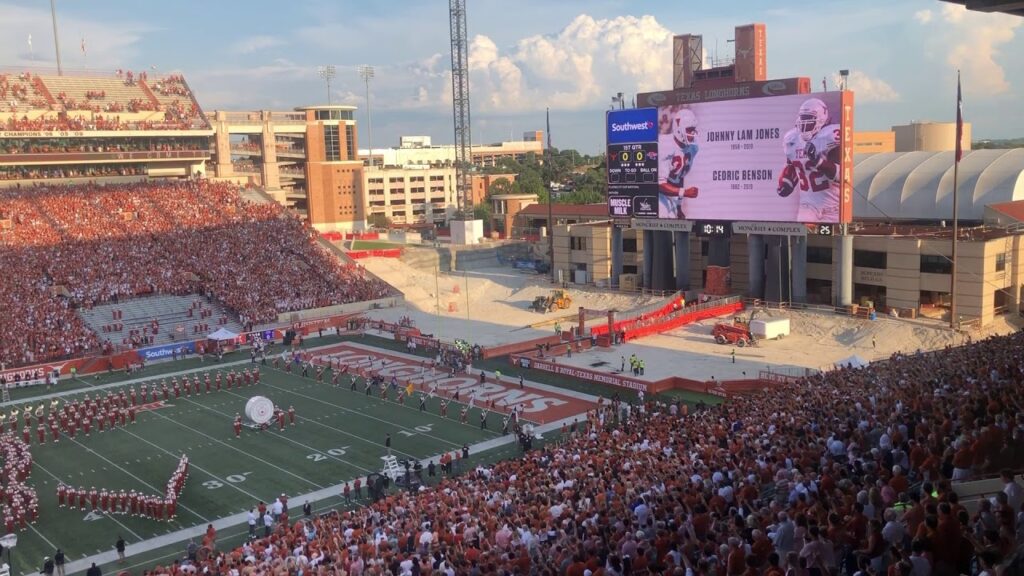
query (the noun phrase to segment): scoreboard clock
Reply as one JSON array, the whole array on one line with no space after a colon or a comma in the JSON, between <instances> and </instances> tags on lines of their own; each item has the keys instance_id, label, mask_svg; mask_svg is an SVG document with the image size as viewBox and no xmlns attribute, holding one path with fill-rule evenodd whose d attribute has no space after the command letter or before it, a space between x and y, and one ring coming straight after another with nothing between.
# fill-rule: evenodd
<instances>
[{"instance_id":1,"label":"scoreboard clock","mask_svg":"<svg viewBox=\"0 0 1024 576\"><path fill-rule=\"evenodd\" d=\"M730 222L718 221L696 221L692 229L697 237L726 237L731 236L732 228Z\"/></svg>"}]
</instances>

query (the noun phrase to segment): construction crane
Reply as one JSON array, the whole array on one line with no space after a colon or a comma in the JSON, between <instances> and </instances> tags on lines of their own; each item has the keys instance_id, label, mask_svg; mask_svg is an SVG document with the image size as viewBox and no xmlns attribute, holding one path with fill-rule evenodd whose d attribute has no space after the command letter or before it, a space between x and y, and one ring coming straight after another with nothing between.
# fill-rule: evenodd
<instances>
[{"instance_id":1,"label":"construction crane","mask_svg":"<svg viewBox=\"0 0 1024 576\"><path fill-rule=\"evenodd\" d=\"M471 146L471 126L470 109L468 41L465 0L449 0L450 14L450 33L451 47L455 160L458 207L463 219L472 219L473 209L473 202L470 173L472 163Z\"/></svg>"}]
</instances>

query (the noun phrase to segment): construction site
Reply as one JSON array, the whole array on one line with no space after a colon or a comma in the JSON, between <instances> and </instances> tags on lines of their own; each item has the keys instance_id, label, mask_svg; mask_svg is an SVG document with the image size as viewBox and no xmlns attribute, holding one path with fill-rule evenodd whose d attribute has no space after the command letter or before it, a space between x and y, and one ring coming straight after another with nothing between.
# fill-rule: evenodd
<instances>
[{"instance_id":1,"label":"construction site","mask_svg":"<svg viewBox=\"0 0 1024 576\"><path fill-rule=\"evenodd\" d=\"M588 286L555 286L548 276L514 268L496 249L476 250L467 259L465 251L405 247L401 258L370 258L361 261L368 270L405 293L404 305L367 312L368 318L394 324L409 323L425 335L441 341L461 340L486 348L499 348L506 354L513 343L529 343L548 338L560 344L541 353L561 366L653 383L675 378L704 382L755 380L768 374L795 377L848 364L861 365L899 353L906 354L935 350L1019 329L1019 319L1003 315L984 330L954 331L940 321L877 316L873 319L839 314L825 310L767 307L758 302L732 297L727 305L710 309L721 314L704 317L685 312L711 303L700 304L701 294L667 293L620 292ZM771 331L783 326L786 334L751 335L741 347L737 341L716 337L716 331L763 331L765 325ZM559 295L572 301L567 307L537 312L533 305ZM644 360L643 374L633 374L628 361L632 357ZM631 335L608 337L609 312L615 317L616 330ZM582 315L583 331L578 330Z\"/></svg>"}]
</instances>

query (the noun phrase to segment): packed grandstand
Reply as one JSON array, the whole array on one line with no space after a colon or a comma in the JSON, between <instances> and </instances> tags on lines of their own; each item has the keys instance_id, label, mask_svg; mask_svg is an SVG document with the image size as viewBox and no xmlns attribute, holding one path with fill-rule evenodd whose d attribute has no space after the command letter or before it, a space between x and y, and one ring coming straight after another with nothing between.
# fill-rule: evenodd
<instances>
[{"instance_id":1,"label":"packed grandstand","mask_svg":"<svg viewBox=\"0 0 1024 576\"><path fill-rule=\"evenodd\" d=\"M188 569L206 573L262 572L368 574L563 574L571 576L642 574L764 576L991 574L993 566L1009 561L1012 574L1020 574L1021 558L1012 554L1024 534L1024 488L1006 472L990 500L963 503L951 483L994 474L1024 458L1024 406L1020 392L1024 332L934 353L896 356L867 368L835 370L715 407L688 412L683 406L651 402L628 409L617 401L604 404L563 442L492 466L481 466L416 493L398 492L368 507L280 524L272 535L208 557ZM181 567L156 567L154 574L174 574Z\"/></svg>"},{"instance_id":2,"label":"packed grandstand","mask_svg":"<svg viewBox=\"0 0 1024 576\"><path fill-rule=\"evenodd\" d=\"M395 293L387 284L342 261L316 243L315 233L274 203L254 203L243 200L236 185L199 180L178 180L143 183L63 186L53 185L0 189L0 266L6 280L0 284L0 332L7 335L0 344L0 361L9 366L42 362L77 355L109 352L118 345L87 327L75 310L117 300L152 294L206 294L237 314L243 325L259 325L276 320L279 313L380 298Z\"/></svg>"},{"instance_id":3,"label":"packed grandstand","mask_svg":"<svg viewBox=\"0 0 1024 576\"><path fill-rule=\"evenodd\" d=\"M688 576L821 576L842 574L916 576L990 573L1002 561L1022 571L1013 549L1024 537L1024 489L1009 476L991 498L965 506L952 483L1019 468L1024 456L1024 401L1022 395L1024 333L928 354L898 355L863 369L842 369L779 385L756 395L735 397L719 407L607 400L560 441L507 461L463 471L417 493L395 492L370 506L277 524L271 536L213 553L193 566L156 567L151 574L435 574L676 574ZM125 343L89 328L78 311L103 304L152 295L203 295L221 304L248 327L275 321L280 313L381 298L394 294L394 289L323 248L312 229L277 204L245 201L236 185L192 178L141 183L51 184L0 189L0 362L8 367L109 352ZM121 73L105 80L85 82L27 72L0 74L0 130L187 130L209 127L182 77ZM80 139L43 143L60 151L190 149L190 140ZM141 175L145 167L112 165L19 167L12 178ZM40 145L14 137L0 143L0 154L19 154Z\"/></svg>"}]
</instances>

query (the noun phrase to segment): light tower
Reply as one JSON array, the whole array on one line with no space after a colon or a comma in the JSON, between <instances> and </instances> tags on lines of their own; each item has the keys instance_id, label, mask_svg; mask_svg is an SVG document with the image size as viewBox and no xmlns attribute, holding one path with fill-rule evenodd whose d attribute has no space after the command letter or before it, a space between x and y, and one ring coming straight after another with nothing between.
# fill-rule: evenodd
<instances>
[{"instance_id":1,"label":"light tower","mask_svg":"<svg viewBox=\"0 0 1024 576\"><path fill-rule=\"evenodd\" d=\"M327 102L329 106L331 103L331 81L336 75L336 69L334 65L327 65L318 67L318 76L326 82L327 90Z\"/></svg>"},{"instance_id":2,"label":"light tower","mask_svg":"<svg viewBox=\"0 0 1024 576\"><path fill-rule=\"evenodd\" d=\"M374 67L367 65L363 65L358 68L358 73L365 83L366 89L367 127L368 159L368 166L374 166L372 147L372 119L370 103L370 93L369 88L370 80L374 78L375 72Z\"/></svg>"},{"instance_id":3,"label":"light tower","mask_svg":"<svg viewBox=\"0 0 1024 576\"><path fill-rule=\"evenodd\" d=\"M472 163L471 148L471 130L468 51L467 40L466 0L449 0L450 12L450 29L452 72L455 159L458 206L463 219L472 219L473 201L470 179L470 168Z\"/></svg>"}]
</instances>

